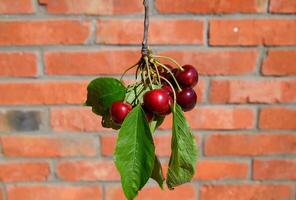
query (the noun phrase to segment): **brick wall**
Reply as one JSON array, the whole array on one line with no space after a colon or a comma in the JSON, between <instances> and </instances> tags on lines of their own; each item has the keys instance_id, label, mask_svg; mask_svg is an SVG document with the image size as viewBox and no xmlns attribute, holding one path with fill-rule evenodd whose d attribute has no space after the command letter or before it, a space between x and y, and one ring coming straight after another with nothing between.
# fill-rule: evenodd
<instances>
[{"instance_id":1,"label":"brick wall","mask_svg":"<svg viewBox=\"0 0 296 200\"><path fill-rule=\"evenodd\" d=\"M119 77L123 70L137 61L143 29L142 0L38 0L0 0L0 185L0 200L93 200L97 199L112 200L124 199L120 186L120 179L112 161L112 153L117 133L102 128L98 117L91 113L89 109L81 106L85 100L87 83L96 76L114 76ZM191 63L197 67L201 75L201 79L198 90L199 106L187 115L200 147L200 159L196 167L197 172L192 183L181 187L172 192L158 190L155 184L150 184L140 194L139 199L152 200L156 199L187 200L274 200L295 199L296 181L296 32L296 0L156 0L152 2L152 19L150 33L150 42L156 52L176 58L181 63ZM155 137L158 155L162 157L163 163L167 163L170 152L170 124L166 122Z\"/></svg>"}]
</instances>

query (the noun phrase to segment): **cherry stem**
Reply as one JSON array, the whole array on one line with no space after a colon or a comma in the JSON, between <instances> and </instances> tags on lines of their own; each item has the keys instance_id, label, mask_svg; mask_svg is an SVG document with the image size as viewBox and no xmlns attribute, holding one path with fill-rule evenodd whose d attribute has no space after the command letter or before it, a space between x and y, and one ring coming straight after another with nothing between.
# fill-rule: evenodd
<instances>
[{"instance_id":1,"label":"cherry stem","mask_svg":"<svg viewBox=\"0 0 296 200\"><path fill-rule=\"evenodd\" d=\"M175 60L169 57L156 55L153 55L154 58L161 58L166 59L172 62L176 65L177 65L177 66L181 71L185 71L184 70L179 63Z\"/></svg>"},{"instance_id":2,"label":"cherry stem","mask_svg":"<svg viewBox=\"0 0 296 200\"><path fill-rule=\"evenodd\" d=\"M156 60L155 61L155 62L168 71L173 78L176 84L179 91L181 91L182 90L179 84L178 83L178 82L175 77L174 75L169 68L168 68L163 64Z\"/></svg>"},{"instance_id":3,"label":"cherry stem","mask_svg":"<svg viewBox=\"0 0 296 200\"><path fill-rule=\"evenodd\" d=\"M174 112L175 110L176 100L177 96L176 98L176 93L174 88L172 84L165 78L161 76L160 78L162 79L169 84L169 85L172 89L174 97Z\"/></svg>"},{"instance_id":4,"label":"cherry stem","mask_svg":"<svg viewBox=\"0 0 296 200\"><path fill-rule=\"evenodd\" d=\"M120 82L122 80L124 76L127 72L135 67L138 67L139 63L138 61L137 63L125 70L123 74L121 75Z\"/></svg>"},{"instance_id":5,"label":"cherry stem","mask_svg":"<svg viewBox=\"0 0 296 200\"><path fill-rule=\"evenodd\" d=\"M144 35L142 45L142 55L143 57L148 56L149 52L148 54L148 37L149 21L149 4L148 0L144 0L143 3L143 4L145 8L145 12L144 27Z\"/></svg>"},{"instance_id":6,"label":"cherry stem","mask_svg":"<svg viewBox=\"0 0 296 200\"><path fill-rule=\"evenodd\" d=\"M161 81L160 74L158 70L158 68L156 64L152 62L149 63L153 63L152 64L155 69L157 76L159 86L160 84L161 86Z\"/></svg>"},{"instance_id":7,"label":"cherry stem","mask_svg":"<svg viewBox=\"0 0 296 200\"><path fill-rule=\"evenodd\" d=\"M148 60L148 58L146 55L144 58L146 69L147 69L148 77L150 84L151 88L153 88L153 83L152 82L150 68Z\"/></svg>"}]
</instances>

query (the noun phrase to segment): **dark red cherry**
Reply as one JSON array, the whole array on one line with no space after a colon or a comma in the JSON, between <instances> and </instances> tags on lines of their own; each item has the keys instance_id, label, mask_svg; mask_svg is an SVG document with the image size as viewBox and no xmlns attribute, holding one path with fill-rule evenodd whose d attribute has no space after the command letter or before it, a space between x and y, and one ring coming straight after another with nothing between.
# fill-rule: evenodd
<instances>
[{"instance_id":1,"label":"dark red cherry","mask_svg":"<svg viewBox=\"0 0 296 200\"><path fill-rule=\"evenodd\" d=\"M166 70L168 69L166 69L161 66L157 69L159 69L159 72L160 76L161 76L166 79L171 83L173 83L173 78L171 73ZM174 69L171 65L167 64L164 65L173 73ZM164 84L168 84L166 81L162 80L162 81Z\"/></svg>"},{"instance_id":2,"label":"dark red cherry","mask_svg":"<svg viewBox=\"0 0 296 200\"><path fill-rule=\"evenodd\" d=\"M183 71L179 70L178 71L176 74L176 78L178 82L182 88L189 87L194 87L198 82L198 73L194 67L190 65L185 65L181 68L185 69Z\"/></svg>"},{"instance_id":3,"label":"dark red cherry","mask_svg":"<svg viewBox=\"0 0 296 200\"><path fill-rule=\"evenodd\" d=\"M153 120L154 116L154 114L150 112L146 109L144 108L146 107L142 107L145 113L146 118L148 122L151 122Z\"/></svg>"},{"instance_id":4,"label":"dark red cherry","mask_svg":"<svg viewBox=\"0 0 296 200\"><path fill-rule=\"evenodd\" d=\"M172 87L168 85L165 85L161 88L164 89L172 98L174 94L173 91Z\"/></svg>"},{"instance_id":5,"label":"dark red cherry","mask_svg":"<svg viewBox=\"0 0 296 200\"><path fill-rule=\"evenodd\" d=\"M177 102L181 107L184 112L192 110L195 106L197 101L197 96L195 92L192 88L185 88L181 90L183 91L178 92L177 95Z\"/></svg>"},{"instance_id":6,"label":"dark red cherry","mask_svg":"<svg viewBox=\"0 0 296 200\"><path fill-rule=\"evenodd\" d=\"M165 115L170 112L170 108L171 98L167 91L166 91L163 89L154 89L156 90L152 90L144 94L144 106L146 110L152 113L159 115Z\"/></svg>"},{"instance_id":7,"label":"dark red cherry","mask_svg":"<svg viewBox=\"0 0 296 200\"><path fill-rule=\"evenodd\" d=\"M132 109L132 107L129 103L125 103L121 101L118 101L113 103L110 109L110 113L113 121L117 124L122 124L125 118Z\"/></svg>"}]
</instances>

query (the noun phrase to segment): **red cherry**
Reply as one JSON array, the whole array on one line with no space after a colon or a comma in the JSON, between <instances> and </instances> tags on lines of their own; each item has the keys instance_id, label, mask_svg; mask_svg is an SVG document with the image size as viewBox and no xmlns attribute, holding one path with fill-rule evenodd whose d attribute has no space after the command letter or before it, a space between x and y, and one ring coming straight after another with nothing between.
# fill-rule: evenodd
<instances>
[{"instance_id":1,"label":"red cherry","mask_svg":"<svg viewBox=\"0 0 296 200\"><path fill-rule=\"evenodd\" d=\"M170 72L166 71L168 70L160 66L159 67L159 72L160 76L161 76L166 79L171 83L175 82L173 80L173 78ZM174 69L175 70L171 65L167 64L164 65L173 73L174 73ZM163 80L162 80L164 84L167 84L167 82Z\"/></svg>"},{"instance_id":2,"label":"red cherry","mask_svg":"<svg viewBox=\"0 0 296 200\"><path fill-rule=\"evenodd\" d=\"M147 121L150 122L153 120L154 116L154 114L148 111L147 112L147 108L146 110L144 106L143 109L144 110Z\"/></svg>"},{"instance_id":3,"label":"red cherry","mask_svg":"<svg viewBox=\"0 0 296 200\"><path fill-rule=\"evenodd\" d=\"M194 87L198 82L198 73L194 67L190 65L185 65L181 68L185 69L183 71L179 70L178 71L176 74L176 78L178 82L182 88L189 87Z\"/></svg>"},{"instance_id":4,"label":"red cherry","mask_svg":"<svg viewBox=\"0 0 296 200\"><path fill-rule=\"evenodd\" d=\"M125 118L132 109L132 106L128 103L126 103L119 101L113 103L110 109L110 113L113 121L117 124L122 124Z\"/></svg>"},{"instance_id":5,"label":"red cherry","mask_svg":"<svg viewBox=\"0 0 296 200\"><path fill-rule=\"evenodd\" d=\"M161 88L164 89L172 98L174 94L173 91L172 87L168 85L165 85Z\"/></svg>"},{"instance_id":6,"label":"red cherry","mask_svg":"<svg viewBox=\"0 0 296 200\"><path fill-rule=\"evenodd\" d=\"M186 112L191 110L195 107L197 100L197 96L195 92L192 88L185 88L181 90L183 91L178 92L177 97L177 103L181 106L182 110Z\"/></svg>"},{"instance_id":7,"label":"red cherry","mask_svg":"<svg viewBox=\"0 0 296 200\"><path fill-rule=\"evenodd\" d=\"M152 90L144 94L144 106L146 110L155 114L160 115L165 115L170 112L170 108L171 98L168 93L168 92L163 89L154 89L156 90Z\"/></svg>"}]
</instances>

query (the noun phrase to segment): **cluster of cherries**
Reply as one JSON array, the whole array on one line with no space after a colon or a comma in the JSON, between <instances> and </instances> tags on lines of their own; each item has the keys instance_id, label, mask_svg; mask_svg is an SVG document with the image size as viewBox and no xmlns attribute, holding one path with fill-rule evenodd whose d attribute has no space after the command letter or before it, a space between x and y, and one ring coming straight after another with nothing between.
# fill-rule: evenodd
<instances>
[{"instance_id":1,"label":"cluster of cherries","mask_svg":"<svg viewBox=\"0 0 296 200\"><path fill-rule=\"evenodd\" d=\"M160 76L170 83L165 82L161 83L164 85L159 89L151 90L145 93L143 99L143 108L145 112L148 122L152 121L155 115L159 116L163 116L167 115L171 113L171 106L173 102L174 95L174 91L176 91L176 101L181 107L184 112L190 111L195 107L197 100L197 96L193 88L198 82L198 73L194 67L190 65L185 65L181 68L173 68L169 65L165 65L171 72L171 73L164 69L160 67ZM132 105L126 102L118 101L113 103L110 109L110 112L113 122L120 125L128 114L132 109ZM176 86L175 79L181 88L181 91Z\"/></svg>"}]
</instances>

